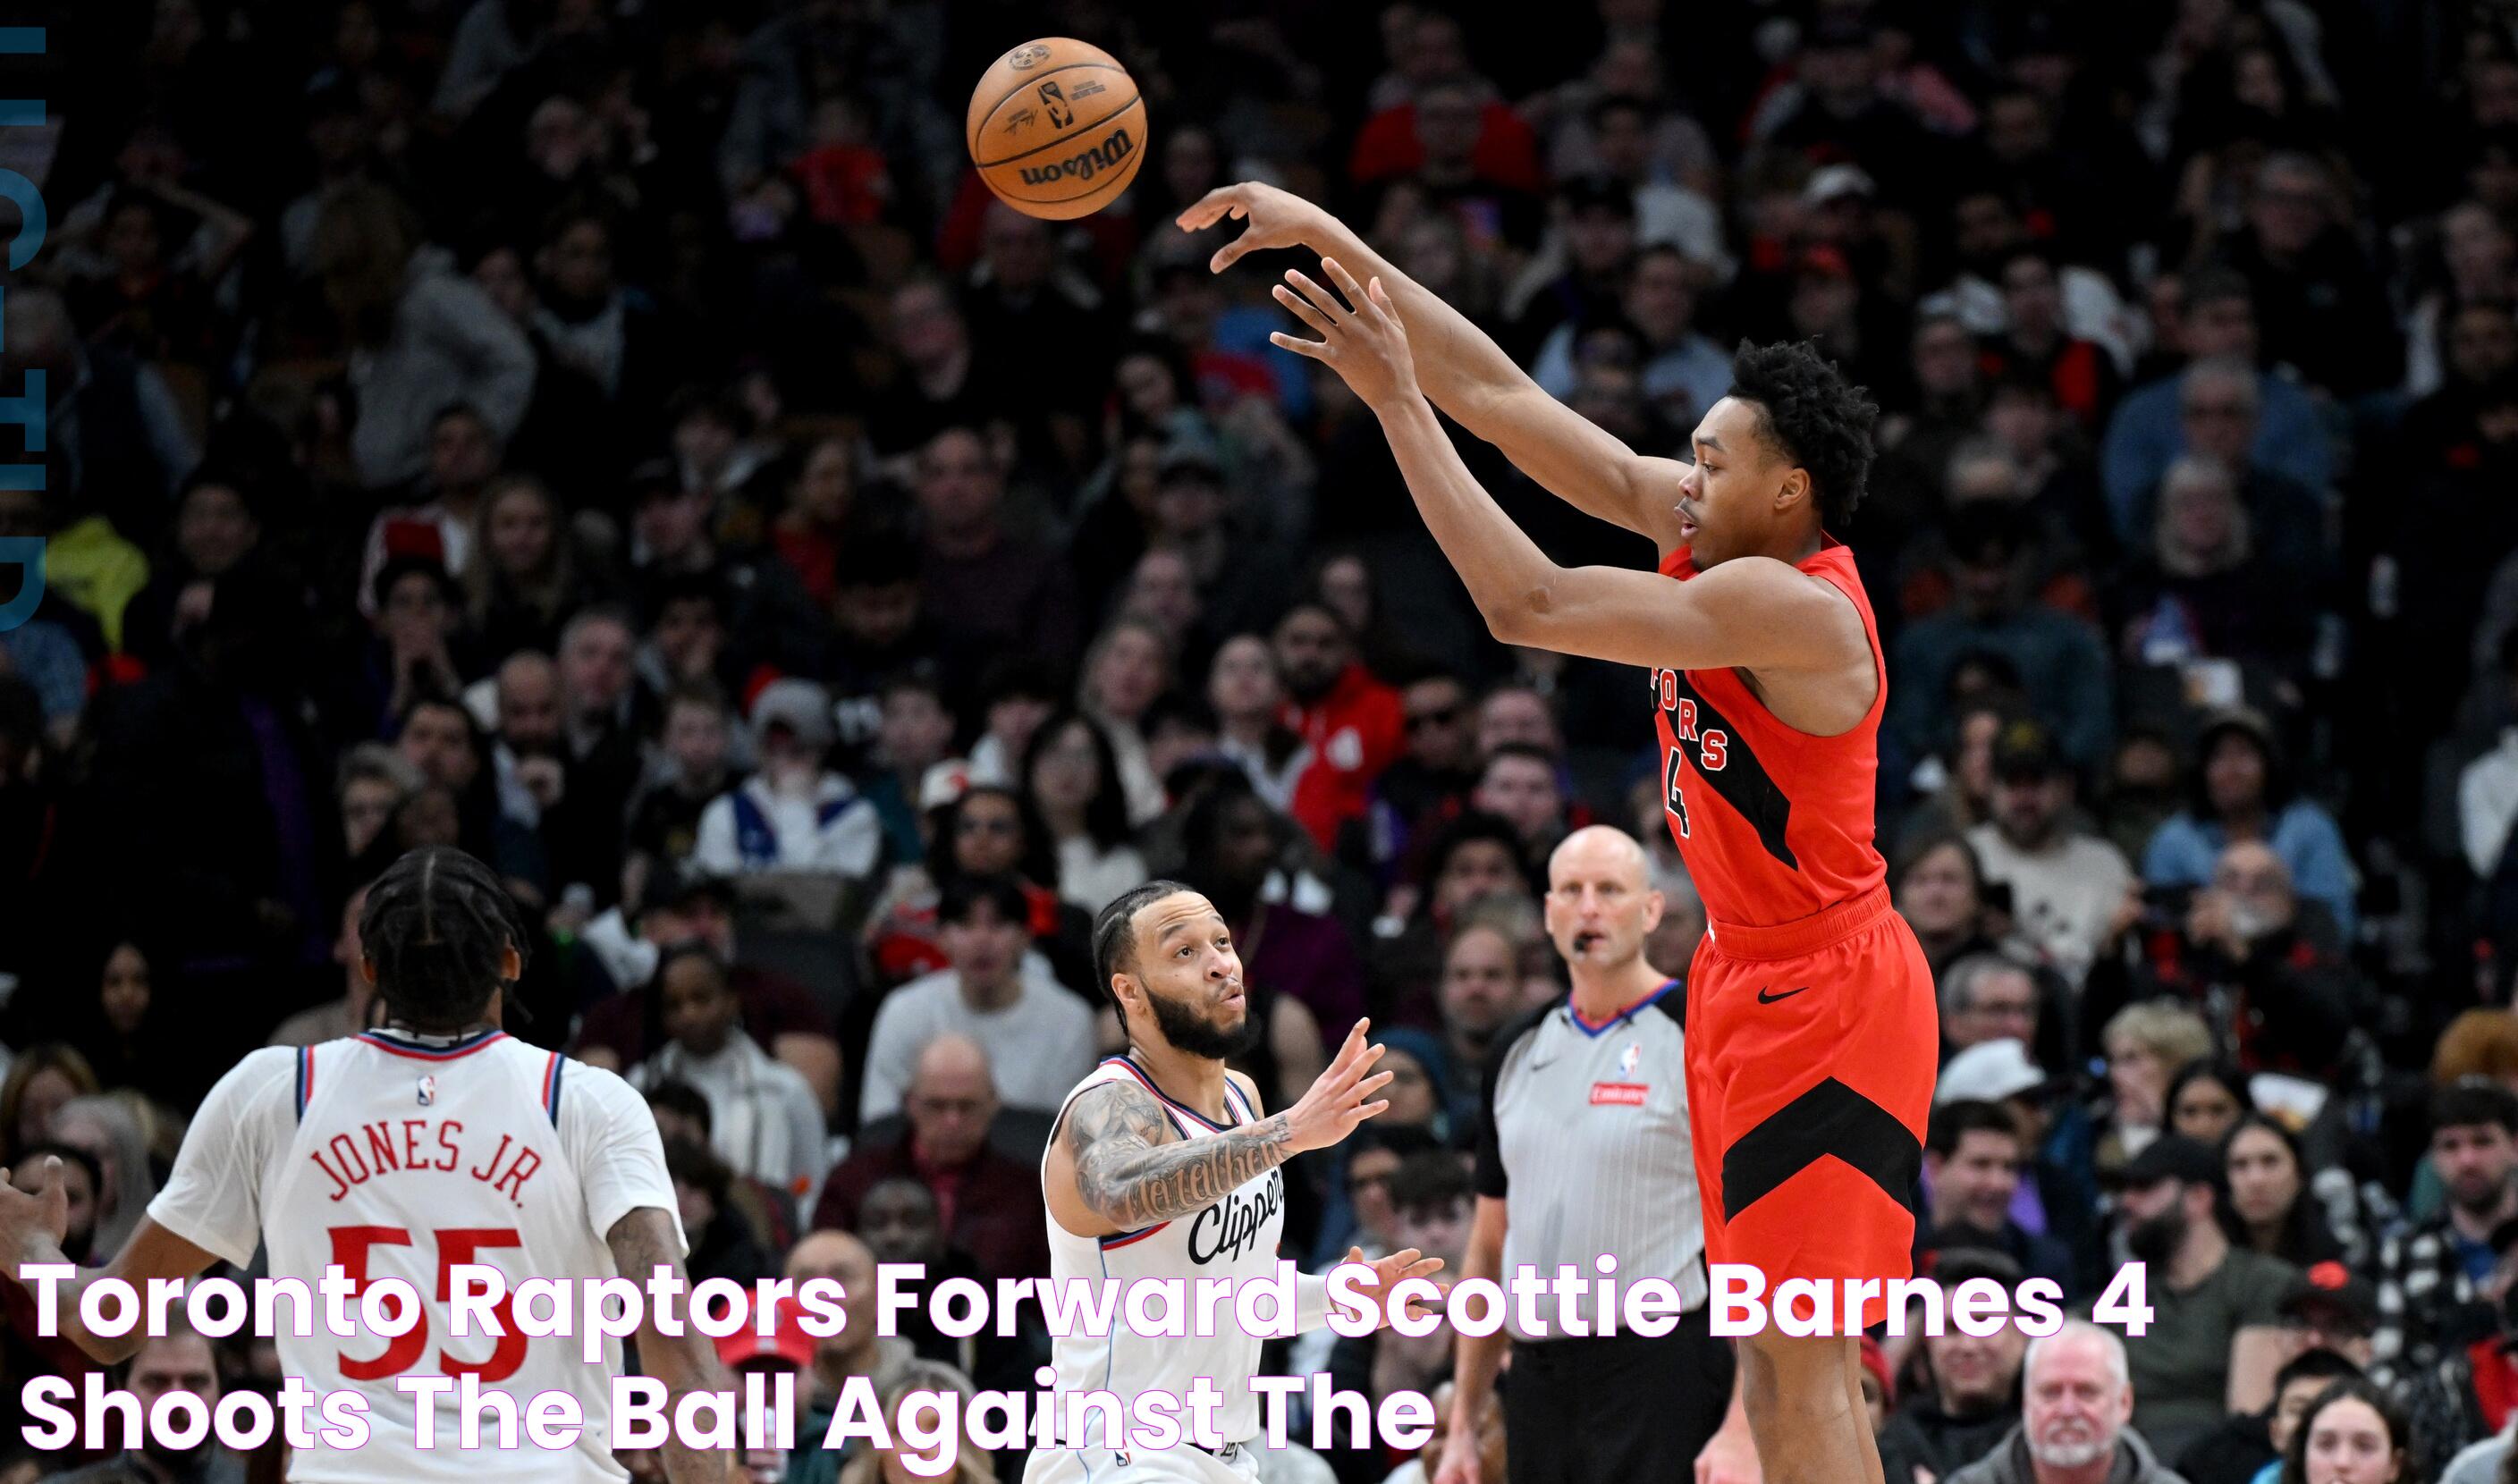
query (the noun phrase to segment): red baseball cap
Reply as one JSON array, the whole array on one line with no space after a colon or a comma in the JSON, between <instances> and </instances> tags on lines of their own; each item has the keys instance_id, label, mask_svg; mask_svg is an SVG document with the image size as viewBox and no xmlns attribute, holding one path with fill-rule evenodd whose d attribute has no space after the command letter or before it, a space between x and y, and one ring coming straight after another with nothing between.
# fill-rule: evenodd
<instances>
[{"instance_id":1,"label":"red baseball cap","mask_svg":"<svg viewBox=\"0 0 2518 1484\"><path fill-rule=\"evenodd\" d=\"M779 1363L803 1372L811 1367L817 1341L801 1328L799 1307L793 1298L781 1300L774 1310L770 1335L759 1335L757 1322L716 1341L718 1357L732 1371L757 1368L764 1361Z\"/></svg>"}]
</instances>

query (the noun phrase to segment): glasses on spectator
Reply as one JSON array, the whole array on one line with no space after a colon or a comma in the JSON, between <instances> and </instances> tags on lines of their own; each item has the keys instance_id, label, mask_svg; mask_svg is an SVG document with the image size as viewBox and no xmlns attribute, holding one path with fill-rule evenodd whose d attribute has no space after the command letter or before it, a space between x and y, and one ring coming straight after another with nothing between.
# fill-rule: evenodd
<instances>
[{"instance_id":1,"label":"glasses on spectator","mask_svg":"<svg viewBox=\"0 0 2518 1484\"><path fill-rule=\"evenodd\" d=\"M1411 733L1429 727L1449 726L1457 722L1461 713L1461 707L1454 705L1408 714L1405 721L1406 729Z\"/></svg>"}]
</instances>

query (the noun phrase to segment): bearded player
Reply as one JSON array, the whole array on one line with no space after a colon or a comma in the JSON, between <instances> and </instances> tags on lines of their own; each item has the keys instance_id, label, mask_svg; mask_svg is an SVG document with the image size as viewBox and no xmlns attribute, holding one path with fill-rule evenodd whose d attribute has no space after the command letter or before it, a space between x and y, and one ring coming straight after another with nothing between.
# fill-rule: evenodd
<instances>
[{"instance_id":1,"label":"bearded player","mask_svg":"<svg viewBox=\"0 0 2518 1484\"><path fill-rule=\"evenodd\" d=\"M1092 932L1097 974L1120 1016L1129 1047L1089 1074L1062 1106L1042 1166L1054 1284L1117 1282L1226 1280L1237 1284L1277 1277L1285 1190L1280 1166L1296 1153L1332 1146L1388 1104L1372 1096L1390 1081L1360 1020L1330 1065L1292 1108L1264 1116L1255 1084L1225 1062L1255 1043L1259 1025L1249 1014L1239 958L1222 915L1207 898L1178 882L1157 880L1125 892L1102 911ZM1185 1399L1197 1379L1208 1379L1223 1398L1216 1438L1164 1450L1096 1447L1099 1437L1030 1454L1025 1484L1244 1484L1258 1477L1259 1403L1248 1383L1258 1369L1263 1338L1235 1329L1228 1313L1218 1334L1181 1336L1078 1334L1055 1338L1053 1360L1061 1388L1090 1387L1129 1397L1157 1391ZM1373 1280L1353 1285L1372 1301L1402 1278L1429 1276L1443 1265L1409 1249L1370 1264ZM1298 1330L1326 1323L1325 1279L1298 1277Z\"/></svg>"},{"instance_id":2,"label":"bearded player","mask_svg":"<svg viewBox=\"0 0 2518 1484\"><path fill-rule=\"evenodd\" d=\"M1731 389L1693 430L1691 462L1645 457L1548 397L1485 335L1312 204L1264 185L1215 191L1178 219L1187 231L1246 218L1246 232L1214 255L1218 272L1251 249L1308 246L1320 250L1329 288L1291 271L1275 297L1320 336L1271 338L1334 369L1378 416L1421 515L1501 642L1637 665L1651 674L1669 823L1711 920L1688 979L1687 1082L1710 1261L1761 1269L1769 1293L1786 1279L1887 1282L1911 1275L1909 1187L1916 1176L1934 1079L1937 1020L1930 974L1912 931L1890 908L1873 824L1877 734L1888 692L1876 623L1848 549L1835 538L1864 491L1877 408L1806 345L1743 346ZM1880 1482L1853 1335L1789 1337L1771 1328L1741 1342L1740 1408L1770 1484ZM1472 479L1434 414L1436 405L1577 508L1653 538L1662 554L1658 572L1557 567ZM1738 1428L1727 1426L1699 1462L1700 1479L1739 1473ZM1863 1323L1886 1313L1876 1289Z\"/></svg>"}]
</instances>

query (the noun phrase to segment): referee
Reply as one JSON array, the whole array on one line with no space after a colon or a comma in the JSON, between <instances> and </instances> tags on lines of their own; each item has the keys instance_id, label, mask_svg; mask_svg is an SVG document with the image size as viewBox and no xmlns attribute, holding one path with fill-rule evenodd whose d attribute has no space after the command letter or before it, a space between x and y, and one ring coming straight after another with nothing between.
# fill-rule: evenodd
<instances>
[{"instance_id":1,"label":"referee","mask_svg":"<svg viewBox=\"0 0 2518 1484\"><path fill-rule=\"evenodd\" d=\"M1454 1412L1435 1484L1476 1484L1473 1446L1508 1342L1512 1356L1504 1405L1509 1484L1591 1484L1605 1480L1692 1480L1696 1458L1723 1421L1734 1385L1733 1350L1709 1331L1704 1241L1683 1081L1683 988L1645 961L1640 949L1662 915L1664 897L1649 888L1645 854L1630 835L1595 826L1572 833L1551 856L1544 922L1571 974L1571 996L1517 1020L1500 1033L1487 1070L1476 1173L1477 1204L1461 1275L1504 1282L1525 1265L1549 1280L1563 1263L1592 1281L1600 1253L1615 1253L1619 1293L1651 1276L1675 1284L1684 1315L1670 1336L1568 1337L1552 1293L1536 1304L1543 1336L1521 1334L1518 1302L1508 1307L1505 1331L1456 1340ZM1588 1293L1571 1316L1594 1330Z\"/></svg>"}]
</instances>

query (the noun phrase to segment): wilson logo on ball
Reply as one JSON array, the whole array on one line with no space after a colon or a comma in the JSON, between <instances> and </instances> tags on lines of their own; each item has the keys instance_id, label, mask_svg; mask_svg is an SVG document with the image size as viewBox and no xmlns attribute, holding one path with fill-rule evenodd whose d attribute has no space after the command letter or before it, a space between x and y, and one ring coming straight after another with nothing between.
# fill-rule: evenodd
<instances>
[{"instance_id":1,"label":"wilson logo on ball","mask_svg":"<svg viewBox=\"0 0 2518 1484\"><path fill-rule=\"evenodd\" d=\"M1026 187L1048 185L1064 180L1090 181L1097 173L1117 167L1135 152L1135 142L1125 128L1114 131L1103 144L1052 164L1020 167L1020 178Z\"/></svg>"},{"instance_id":2,"label":"wilson logo on ball","mask_svg":"<svg viewBox=\"0 0 2518 1484\"><path fill-rule=\"evenodd\" d=\"M1005 64L1018 70L1030 68L1048 58L1051 50L1046 46L1034 43L1022 46L1008 54Z\"/></svg>"}]
</instances>

